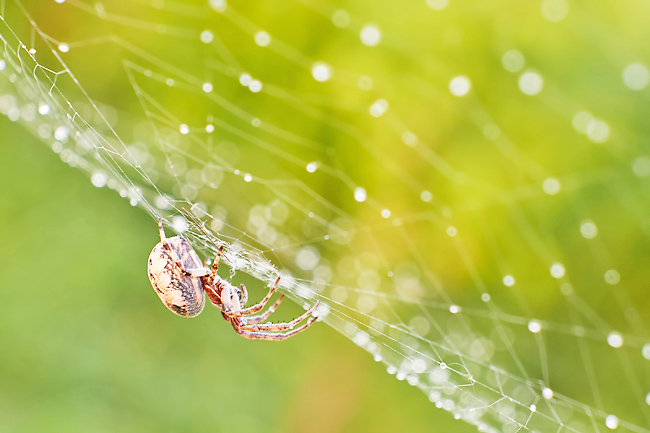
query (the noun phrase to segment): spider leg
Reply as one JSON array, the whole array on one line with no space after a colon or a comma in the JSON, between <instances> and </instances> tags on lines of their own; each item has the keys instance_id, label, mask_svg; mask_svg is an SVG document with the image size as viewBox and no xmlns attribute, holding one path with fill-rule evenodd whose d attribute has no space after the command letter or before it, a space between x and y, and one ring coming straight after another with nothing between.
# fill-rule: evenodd
<instances>
[{"instance_id":1,"label":"spider leg","mask_svg":"<svg viewBox=\"0 0 650 433\"><path fill-rule=\"evenodd\" d=\"M257 332L253 332L240 328L236 327L233 322L233 326L236 332L245 338L253 340L260 340L279 341L284 340L298 333L303 331L313 324L318 318L313 318L308 322L298 328L288 332L284 333Z\"/></svg>"},{"instance_id":2,"label":"spider leg","mask_svg":"<svg viewBox=\"0 0 650 433\"><path fill-rule=\"evenodd\" d=\"M219 249L214 261L212 265L212 275L209 283L213 283L214 281L215 276L217 272L218 266L223 250L224 247L223 247L222 245Z\"/></svg>"},{"instance_id":3,"label":"spider leg","mask_svg":"<svg viewBox=\"0 0 650 433\"><path fill-rule=\"evenodd\" d=\"M221 298L217 291L210 285L204 283L204 289L208 296L208 298L212 304L216 307L221 311L224 312L222 303Z\"/></svg>"},{"instance_id":4,"label":"spider leg","mask_svg":"<svg viewBox=\"0 0 650 433\"><path fill-rule=\"evenodd\" d=\"M248 299L248 293L246 288L244 284L242 284L240 285L241 295L241 300L240 305L241 303L241 308L245 308L244 307Z\"/></svg>"},{"instance_id":5,"label":"spider leg","mask_svg":"<svg viewBox=\"0 0 650 433\"><path fill-rule=\"evenodd\" d=\"M206 276L210 274L210 269L206 268L187 269L183 266L174 250L168 245L161 218L159 218L158 222L159 228L159 232L162 244L165 249L177 266L186 274L190 276L197 277L201 277Z\"/></svg>"},{"instance_id":6,"label":"spider leg","mask_svg":"<svg viewBox=\"0 0 650 433\"><path fill-rule=\"evenodd\" d=\"M259 323L263 321L271 315L276 309L284 298L284 293L268 310L263 313L258 315L250 316L246 317L246 324L255 324Z\"/></svg>"},{"instance_id":7,"label":"spider leg","mask_svg":"<svg viewBox=\"0 0 650 433\"><path fill-rule=\"evenodd\" d=\"M256 313L262 310L273 294L280 280L279 276L268 293L263 300L259 303L249 308L243 309L236 313L236 317L247 316Z\"/></svg>"},{"instance_id":8,"label":"spider leg","mask_svg":"<svg viewBox=\"0 0 650 433\"><path fill-rule=\"evenodd\" d=\"M263 331L261 332L270 331L284 331L289 330L293 328L299 323L311 315L318 306L320 301L317 301L311 308L302 315L295 319L289 322L283 323L257 324L248 324L241 326L241 328L248 331L256 332Z\"/></svg>"}]
</instances>

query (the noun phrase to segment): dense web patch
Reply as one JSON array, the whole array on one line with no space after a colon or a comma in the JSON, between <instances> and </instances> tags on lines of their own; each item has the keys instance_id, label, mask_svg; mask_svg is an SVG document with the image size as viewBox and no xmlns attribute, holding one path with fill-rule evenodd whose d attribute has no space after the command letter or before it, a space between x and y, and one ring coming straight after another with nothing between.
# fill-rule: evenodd
<instances>
[{"instance_id":1,"label":"dense web patch","mask_svg":"<svg viewBox=\"0 0 650 433\"><path fill-rule=\"evenodd\" d=\"M360 1L342 9L328 2L299 0L289 4L212 1L188 3L165 0L95 3L77 0L59 0L43 3L1 2L0 112L35 132L66 164L87 171L94 186L110 188L154 217L161 216L207 257L223 244L232 276L243 271L270 285L280 273L282 290L306 308L320 299L319 317L386 365L388 373L422 390L433 404L486 432L634 431L650 432L650 347L647 284L650 279L650 161L646 128L648 69L638 57L645 52L647 14L590 4L575 10L565 0L547 0L531 6L513 2L457 4L441 0L377 4L370 10ZM202 221L204 231L183 216L186 208Z\"/></svg>"}]
</instances>

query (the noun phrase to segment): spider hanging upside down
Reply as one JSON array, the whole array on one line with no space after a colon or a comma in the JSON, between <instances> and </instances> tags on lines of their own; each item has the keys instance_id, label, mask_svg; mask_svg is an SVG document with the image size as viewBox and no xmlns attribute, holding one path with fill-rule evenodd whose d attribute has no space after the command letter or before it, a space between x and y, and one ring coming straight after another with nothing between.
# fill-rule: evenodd
<instances>
[{"instance_id":1,"label":"spider hanging upside down","mask_svg":"<svg viewBox=\"0 0 650 433\"><path fill-rule=\"evenodd\" d=\"M211 268L208 268L209 262L203 267L199 258L187 240L180 235L167 239L164 232L161 219L159 219L159 229L161 241L153 248L148 261L148 273L152 286L164 304L175 314L186 317L195 317L203 310L205 302L205 292L212 303L221 311L224 318L232 325L236 332L248 339L270 340L277 341L286 339L306 329L316 321L316 316L296 329L292 329L312 314L319 305L319 301L301 316L287 323L261 323L273 313L283 299L283 295L263 313L257 314L265 307L275 290L280 280L279 276L261 303L245 308L248 297L247 291L243 283L238 289L217 275L217 270L223 247L219 249Z\"/></svg>"}]
</instances>

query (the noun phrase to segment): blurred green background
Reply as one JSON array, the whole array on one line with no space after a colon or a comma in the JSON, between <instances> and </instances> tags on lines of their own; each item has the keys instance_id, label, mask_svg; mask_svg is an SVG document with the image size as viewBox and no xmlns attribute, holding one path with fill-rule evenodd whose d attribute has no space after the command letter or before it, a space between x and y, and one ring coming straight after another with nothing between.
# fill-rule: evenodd
<instances>
[{"instance_id":1,"label":"blurred green background","mask_svg":"<svg viewBox=\"0 0 650 433\"><path fill-rule=\"evenodd\" d=\"M159 302L147 279L146 260L158 237L155 221L109 190L94 189L85 174L61 164L57 156L23 128L1 116L2 154L0 161L0 227L0 244L2 312L0 316L0 432L8 432L243 432L352 432L441 431L470 432L476 429L435 408L420 391L386 374L384 364L375 363L370 355L324 324L317 324L306 333L281 343L248 341L238 336L215 309L207 306L203 314L191 320L174 316ZM297 315L300 310L288 300L275 315L282 319ZM258 280L245 281L253 298L264 294Z\"/></svg>"},{"instance_id":2,"label":"blurred green background","mask_svg":"<svg viewBox=\"0 0 650 433\"><path fill-rule=\"evenodd\" d=\"M158 190L179 200L178 208L197 202L228 224L218 229L221 238L263 250L266 259L316 287L317 273L299 267L295 254L303 247L315 247L333 277L320 286L320 295L336 300L336 288L345 289L343 305L363 314L362 271L376 272L376 308L360 319L378 331L376 317L403 328L420 314L430 331L421 341L413 330L389 335L399 362L419 346L434 363L470 355L476 341L492 351L472 373L479 384L495 387L492 365L514 376L493 422L508 424L512 397L521 416L529 416L527 403L546 385L574 400L549 402L547 412L564 409L554 427L569 419L578 431L587 430L583 407L598 413L599 424L610 411L640 427L650 416L643 398L650 389L650 372L640 348L649 341L650 215L649 87L634 90L622 77L632 63L648 65L650 3L568 2L564 0L474 2L314 1L234 1L222 11L219 1L176 2L156 0L106 3L25 3L47 37L39 41L22 12L7 2L7 21L21 42L35 44L38 77L44 94L57 77L51 114L26 120L27 106L44 98L28 86L1 75L3 91L18 98L19 116L43 141L2 116L0 237L2 258L0 334L5 344L0 357L0 431L171 431L315 432L476 431L428 402L427 395L386 374L386 367L323 323L283 343L250 342L239 337L212 307L193 321L173 316L160 304L146 277L146 257L159 238L153 213L173 214L174 210L132 207L115 192L134 183L145 191L144 207L156 202ZM274 227L274 242L254 223L255 208L279 202L286 204L288 218ZM73 154L118 182L115 190L93 188L86 173L68 168ZM98 131L90 150L73 139L53 139L51 130L63 124L85 131L85 120ZM12 39L4 56L23 68L16 76L30 78L34 61ZM68 74L58 74L64 61L125 143L118 142ZM375 48L360 43L360 30L372 23L382 30L382 40ZM224 173L217 189L195 179L211 163ZM247 284L253 301L266 292L260 281L239 272L235 282ZM313 61L326 61L332 68L331 80L321 83L312 76ZM468 76L472 90L457 97L449 89L457 76ZM286 301L273 320L295 318L302 309ZM626 344L615 353L606 339L611 331L621 332ZM261 93L239 84L243 73L263 82ZM542 319L545 333L533 335L527 328L530 319ZM386 276L406 269L407 290ZM543 82L534 90L521 83L526 73ZM429 348L451 341L452 350L433 356ZM389 109L376 117L370 107L384 98ZM325 235L347 230L341 242L324 242ZM597 225L597 237L583 235L585 221ZM268 47L255 41L262 29L272 36ZM357 186L365 187L367 201L354 200ZM561 262L566 272L554 278L548 271ZM11 118L10 100L0 98L0 108ZM461 305L465 314L450 317L450 305ZM204 28L213 32L213 42L202 42ZM304 169L311 160L319 163L316 174ZM603 278L612 269L619 278L614 284ZM522 57L515 68L504 54ZM208 121L217 125L215 134L204 132ZM515 275L515 286L504 284L505 275ZM190 134L180 134L180 124L188 124ZM243 182L243 173L253 173L253 182ZM589 112L582 126L575 119Z\"/></svg>"}]
</instances>

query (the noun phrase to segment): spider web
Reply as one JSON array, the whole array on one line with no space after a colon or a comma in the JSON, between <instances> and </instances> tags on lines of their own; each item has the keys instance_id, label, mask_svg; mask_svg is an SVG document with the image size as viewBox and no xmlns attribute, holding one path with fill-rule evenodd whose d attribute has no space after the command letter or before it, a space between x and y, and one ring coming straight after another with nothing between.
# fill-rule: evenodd
<instances>
[{"instance_id":1,"label":"spider web","mask_svg":"<svg viewBox=\"0 0 650 433\"><path fill-rule=\"evenodd\" d=\"M94 3L77 0L58 0L46 3L1 2L0 112L35 132L68 165L87 171L94 186L111 189L143 210L183 233L205 258L224 244L231 276L244 271L269 285L281 274L280 289L306 308L321 300L318 316L386 366L388 373L420 389L433 404L486 432L551 432L618 431L650 432L650 341L648 323L650 157L647 144L648 70L640 59L647 36L647 5L570 5L563 0L545 0L541 3L421 1L408 4L351 2L344 7L323 1L267 2L185 2L164 0ZM185 208L202 221L203 231L183 215Z\"/></svg>"}]
</instances>

